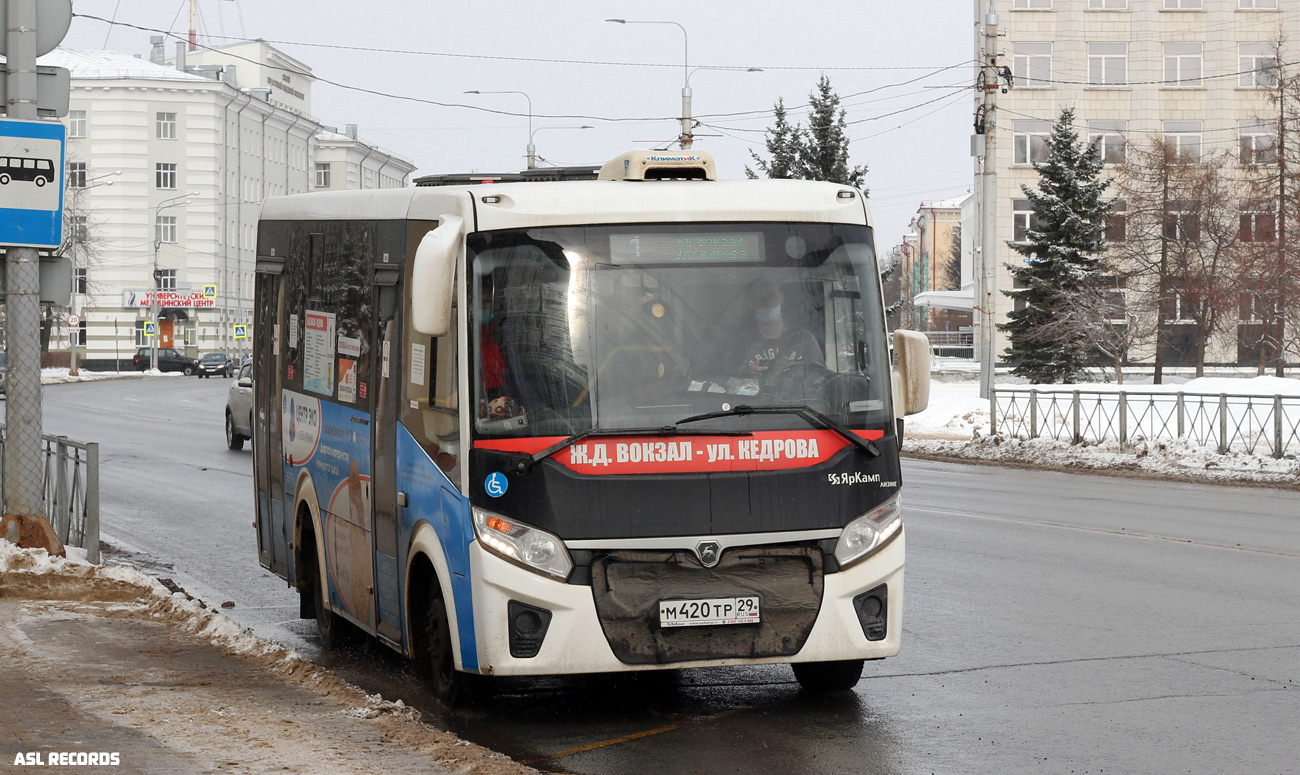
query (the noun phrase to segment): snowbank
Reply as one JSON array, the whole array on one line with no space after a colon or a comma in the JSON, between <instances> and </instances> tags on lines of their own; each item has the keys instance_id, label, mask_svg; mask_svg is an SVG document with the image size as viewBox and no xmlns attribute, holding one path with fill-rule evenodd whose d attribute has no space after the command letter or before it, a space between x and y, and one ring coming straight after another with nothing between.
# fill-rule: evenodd
<instances>
[{"instance_id":1,"label":"snowbank","mask_svg":"<svg viewBox=\"0 0 1300 775\"><path fill-rule=\"evenodd\" d=\"M300 659L296 651L257 636L228 617L182 591L172 591L157 579L131 568L115 565L92 565L85 561L85 551L70 547L68 558L51 556L43 549L25 549L0 538L0 588L10 588L28 597L95 602L133 603L142 608L151 618L158 619L234 653L268 658L272 661L294 662Z\"/></svg>"}]
</instances>

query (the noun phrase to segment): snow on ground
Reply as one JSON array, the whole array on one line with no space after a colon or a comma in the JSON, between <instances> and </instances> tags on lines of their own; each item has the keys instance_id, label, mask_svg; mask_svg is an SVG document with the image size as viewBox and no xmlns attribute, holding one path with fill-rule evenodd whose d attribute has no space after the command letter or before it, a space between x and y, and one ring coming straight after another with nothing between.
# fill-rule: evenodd
<instances>
[{"instance_id":1,"label":"snow on ground","mask_svg":"<svg viewBox=\"0 0 1300 775\"><path fill-rule=\"evenodd\" d=\"M57 384L71 382L81 382L133 377L142 375L151 376L177 377L182 376L179 372L170 372L166 373L155 370L147 370L143 372L133 370L120 372L112 371L101 372L78 369L78 376L70 376L70 368L42 368L40 372L42 384Z\"/></svg>"},{"instance_id":2,"label":"snow on ground","mask_svg":"<svg viewBox=\"0 0 1300 775\"><path fill-rule=\"evenodd\" d=\"M1213 446L1202 446L1186 438L1137 438L1124 446L1115 441L1074 445L1054 439L1017 437L1000 428L1000 434L990 435L990 401L980 398L978 381L968 369L947 369L932 384L928 410L905 419L904 453L1006 464L1100 471L1125 471L1147 475L1207 481L1260 483L1300 487L1300 464L1294 443L1282 459L1236 450L1220 456ZM1174 384L1152 385L1149 376L1128 380L1125 384L1105 383L1032 386L1040 391L1116 393L1122 390L1142 393L1232 395L1300 397L1300 378L1255 377L1245 378L1226 374L1179 380ZM999 374L996 387L1024 389L1031 386L1015 383Z\"/></svg>"}]
</instances>

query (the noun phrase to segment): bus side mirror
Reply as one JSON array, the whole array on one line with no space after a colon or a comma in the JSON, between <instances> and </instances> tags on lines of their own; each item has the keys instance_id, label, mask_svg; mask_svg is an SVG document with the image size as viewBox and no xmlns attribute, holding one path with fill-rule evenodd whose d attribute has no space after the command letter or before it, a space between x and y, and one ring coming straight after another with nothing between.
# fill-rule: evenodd
<instances>
[{"instance_id":1,"label":"bus side mirror","mask_svg":"<svg viewBox=\"0 0 1300 775\"><path fill-rule=\"evenodd\" d=\"M930 349L928 339L923 333L897 329L894 333L894 366L891 376L893 404L896 417L919 413L927 408L929 400L930 384Z\"/></svg>"},{"instance_id":2,"label":"bus side mirror","mask_svg":"<svg viewBox=\"0 0 1300 775\"><path fill-rule=\"evenodd\" d=\"M439 217L439 225L423 237L415 253L410 292L412 303L412 327L421 334L431 336L443 336L449 331L454 289L455 266L462 239L463 219L457 215L445 214Z\"/></svg>"}]
</instances>

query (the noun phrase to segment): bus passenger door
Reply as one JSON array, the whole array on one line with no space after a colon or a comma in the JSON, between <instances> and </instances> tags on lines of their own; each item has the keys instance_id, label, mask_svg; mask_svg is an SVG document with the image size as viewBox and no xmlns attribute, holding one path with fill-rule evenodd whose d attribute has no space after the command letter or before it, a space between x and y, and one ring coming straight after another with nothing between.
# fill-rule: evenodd
<instances>
[{"instance_id":1,"label":"bus passenger door","mask_svg":"<svg viewBox=\"0 0 1300 775\"><path fill-rule=\"evenodd\" d=\"M288 577L288 562L289 527L285 523L280 400L282 369L280 365L283 334L279 324L283 301L282 274L267 273L260 262L256 279L256 304L254 326L254 402L252 428L259 558L261 564L279 575Z\"/></svg>"},{"instance_id":2,"label":"bus passenger door","mask_svg":"<svg viewBox=\"0 0 1300 775\"><path fill-rule=\"evenodd\" d=\"M381 249L375 260L372 308L377 312L372 332L371 353L369 383L376 387L372 427L372 488L377 634L400 650L403 639L398 513L396 477L397 473L396 433L401 369L398 360L401 347L400 300L402 293L400 255L398 251L385 252Z\"/></svg>"}]
</instances>

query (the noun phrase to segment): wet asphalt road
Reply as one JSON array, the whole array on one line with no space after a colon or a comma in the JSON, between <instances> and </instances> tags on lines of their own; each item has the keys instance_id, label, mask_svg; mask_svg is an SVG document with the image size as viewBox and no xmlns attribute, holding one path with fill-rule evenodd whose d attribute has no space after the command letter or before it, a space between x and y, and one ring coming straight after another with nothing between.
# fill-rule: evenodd
<instances>
[{"instance_id":1,"label":"wet asphalt road","mask_svg":"<svg viewBox=\"0 0 1300 775\"><path fill-rule=\"evenodd\" d=\"M503 682L490 700L448 714L419 689L401 661L373 644L322 654L311 623L296 620L296 595L258 565L252 522L251 453L225 450L221 414L229 381L177 377L47 386L46 431L101 444L102 522L114 556L175 580L208 602L235 601L231 615L260 634L290 644L368 690L421 707L429 721L547 771L573 773L1159 773L1300 773L1300 492L1182 484L914 461L904 463L908 559L902 655L869 665L854 693L824 698L803 694L786 667L702 670L636 678L591 677Z\"/></svg>"}]
</instances>

